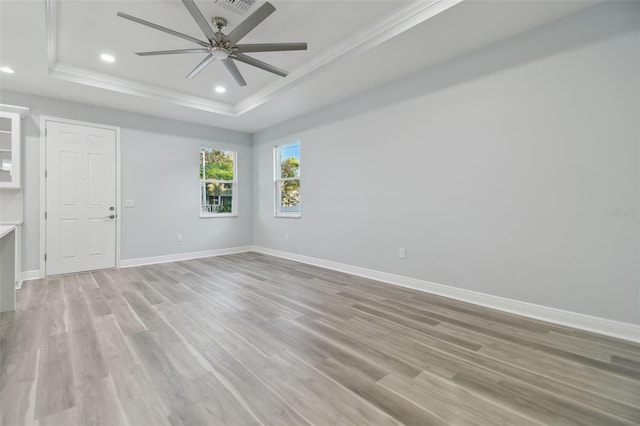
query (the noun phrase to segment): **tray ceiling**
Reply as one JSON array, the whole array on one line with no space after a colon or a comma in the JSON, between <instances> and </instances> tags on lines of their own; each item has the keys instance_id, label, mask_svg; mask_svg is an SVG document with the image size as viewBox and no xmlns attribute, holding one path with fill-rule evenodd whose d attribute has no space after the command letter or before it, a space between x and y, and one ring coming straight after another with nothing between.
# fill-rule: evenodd
<instances>
[{"instance_id":1,"label":"tray ceiling","mask_svg":"<svg viewBox=\"0 0 640 426\"><path fill-rule=\"evenodd\" d=\"M118 10L201 39L205 37L179 0L91 1L52 0L40 1L3 0L0 4L0 65L11 63L16 70L16 75L0 76L0 88L38 94L246 131L256 131L486 45L590 6L595 1L516 2L460 0L433 0L420 2L359 0L355 1L271 1L277 10L243 39L242 43L287 42L309 42L309 51L256 53L250 55L289 71L289 76L283 78L241 63L236 63L249 85L239 88L218 60L192 81L184 78L202 58L202 54L138 57L136 51L191 48L188 42L117 17ZM227 33L263 3L258 1L244 17L211 0L198 0L197 4L205 17L222 16L228 19ZM115 63L105 63L98 58L103 51L116 57ZM228 90L221 95L213 90L219 84Z\"/></svg>"}]
</instances>

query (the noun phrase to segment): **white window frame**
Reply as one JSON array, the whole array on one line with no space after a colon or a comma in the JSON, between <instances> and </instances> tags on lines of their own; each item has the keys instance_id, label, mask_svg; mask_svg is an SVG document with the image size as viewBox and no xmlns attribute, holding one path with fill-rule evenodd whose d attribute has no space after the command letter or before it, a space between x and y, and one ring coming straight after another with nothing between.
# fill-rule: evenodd
<instances>
[{"instance_id":1,"label":"white window frame","mask_svg":"<svg viewBox=\"0 0 640 426\"><path fill-rule=\"evenodd\" d=\"M289 142L277 145L274 148L274 216L280 218L300 218L302 209L302 195L301 191L302 187L302 152L300 140L294 140ZM282 149L296 144L299 146L300 150L299 161L300 161L299 176L292 178L281 178L281 153ZM300 183L300 189L299 212L283 212L281 202L281 183L287 181L291 181L297 179Z\"/></svg>"},{"instance_id":2,"label":"white window frame","mask_svg":"<svg viewBox=\"0 0 640 426\"><path fill-rule=\"evenodd\" d=\"M199 213L200 218L238 217L238 209L237 205L238 201L238 178L237 172L238 166L237 151L218 147L202 146L200 148L200 159L199 164L201 169L203 166L203 162L204 150L215 150L227 152L232 154L233 162L233 180L205 179L199 179L199 193L201 198L200 200ZM206 204L204 199L205 195L202 190L202 186L207 183L226 183L232 185L232 211L228 213L209 213L203 212L202 206ZM220 205L222 202L222 196L220 196ZM204 177L204 170L202 170L203 175Z\"/></svg>"}]
</instances>

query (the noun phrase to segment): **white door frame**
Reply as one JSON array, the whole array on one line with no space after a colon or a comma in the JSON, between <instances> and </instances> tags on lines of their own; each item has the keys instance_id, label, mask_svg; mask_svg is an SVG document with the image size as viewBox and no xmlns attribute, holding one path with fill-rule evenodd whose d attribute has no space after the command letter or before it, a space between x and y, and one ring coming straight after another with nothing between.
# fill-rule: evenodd
<instances>
[{"instance_id":1,"label":"white door frame","mask_svg":"<svg viewBox=\"0 0 640 426\"><path fill-rule=\"evenodd\" d=\"M100 124L42 115L40 118L40 254L40 278L46 278L46 264L44 257L46 250L46 223L45 219L46 203L46 181L45 177L46 163L46 123L49 121L67 124L106 129L115 131L116 145L116 153L115 157L116 165L116 243L115 264L116 268L120 268L121 248L121 159L120 127Z\"/></svg>"}]
</instances>

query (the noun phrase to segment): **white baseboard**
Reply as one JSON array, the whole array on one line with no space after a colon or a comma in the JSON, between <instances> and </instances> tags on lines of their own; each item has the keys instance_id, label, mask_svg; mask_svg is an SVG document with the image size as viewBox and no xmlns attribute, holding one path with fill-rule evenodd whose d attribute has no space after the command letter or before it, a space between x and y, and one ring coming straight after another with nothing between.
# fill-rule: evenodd
<instances>
[{"instance_id":1,"label":"white baseboard","mask_svg":"<svg viewBox=\"0 0 640 426\"><path fill-rule=\"evenodd\" d=\"M245 252L252 250L252 246L243 246L237 247L209 250L205 251L183 253L151 257L132 259L120 260L120 267L124 268L145 265L161 263L200 258L206 257L226 255Z\"/></svg>"},{"instance_id":2,"label":"white baseboard","mask_svg":"<svg viewBox=\"0 0 640 426\"><path fill-rule=\"evenodd\" d=\"M145 265L169 262L199 258L224 255L247 252L252 250L252 246L240 246L242 247L237 247L209 250L205 251L193 252L175 254L151 257L121 260L119 267L124 268ZM40 278L40 270L35 270L31 271L22 271L22 281L32 280Z\"/></svg>"},{"instance_id":3,"label":"white baseboard","mask_svg":"<svg viewBox=\"0 0 640 426\"><path fill-rule=\"evenodd\" d=\"M640 342L640 326L549 307L534 304L440 284L355 266L268 248L253 245L252 251L338 271L424 292L431 293L519 315L574 328L618 338L635 342Z\"/></svg>"},{"instance_id":4,"label":"white baseboard","mask_svg":"<svg viewBox=\"0 0 640 426\"><path fill-rule=\"evenodd\" d=\"M26 281L40 278L40 270L33 270L29 271L23 271L22 273L20 286L17 288L21 288L23 282Z\"/></svg>"}]
</instances>

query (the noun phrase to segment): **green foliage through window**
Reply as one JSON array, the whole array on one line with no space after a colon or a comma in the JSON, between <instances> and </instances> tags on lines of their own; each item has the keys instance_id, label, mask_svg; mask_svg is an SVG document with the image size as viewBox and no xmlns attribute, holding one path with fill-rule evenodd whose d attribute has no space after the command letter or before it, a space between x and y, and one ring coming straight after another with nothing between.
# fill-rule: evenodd
<instances>
[{"instance_id":1,"label":"green foliage through window","mask_svg":"<svg viewBox=\"0 0 640 426\"><path fill-rule=\"evenodd\" d=\"M290 157L281 161L281 178L291 178L299 176L300 163L298 159L294 157Z\"/></svg>"},{"instance_id":2,"label":"green foliage through window","mask_svg":"<svg viewBox=\"0 0 640 426\"><path fill-rule=\"evenodd\" d=\"M200 178L203 179L227 180L228 181L233 180L233 171L234 167L233 162L233 153L214 149L202 149L202 156L200 172Z\"/></svg>"}]
</instances>

